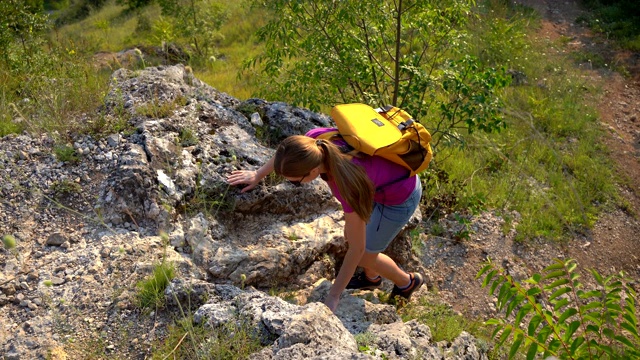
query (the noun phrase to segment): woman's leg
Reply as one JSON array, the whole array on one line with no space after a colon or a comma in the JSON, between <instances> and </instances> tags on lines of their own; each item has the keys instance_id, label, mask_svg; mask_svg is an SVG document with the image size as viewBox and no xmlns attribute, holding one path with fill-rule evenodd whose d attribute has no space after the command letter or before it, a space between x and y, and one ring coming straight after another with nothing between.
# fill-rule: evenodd
<instances>
[{"instance_id":1,"label":"woman's leg","mask_svg":"<svg viewBox=\"0 0 640 360\"><path fill-rule=\"evenodd\" d=\"M373 253L365 252L359 264L360 266L364 268L365 274L368 278L373 279L379 275L392 281L396 286L401 287L407 286L410 282L410 278L409 274L400 269L392 259L386 255L381 253Z\"/></svg>"}]
</instances>

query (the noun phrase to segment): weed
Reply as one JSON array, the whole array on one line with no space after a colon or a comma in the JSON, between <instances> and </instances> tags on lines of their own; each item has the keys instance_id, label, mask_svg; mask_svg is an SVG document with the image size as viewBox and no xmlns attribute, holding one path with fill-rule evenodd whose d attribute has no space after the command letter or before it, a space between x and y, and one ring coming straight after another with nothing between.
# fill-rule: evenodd
<instances>
[{"instance_id":1,"label":"weed","mask_svg":"<svg viewBox=\"0 0 640 360\"><path fill-rule=\"evenodd\" d=\"M288 240L293 242L301 239L302 238L295 233L296 232L292 232L288 234L287 237Z\"/></svg>"},{"instance_id":2,"label":"weed","mask_svg":"<svg viewBox=\"0 0 640 360\"><path fill-rule=\"evenodd\" d=\"M172 115L176 105L172 102L162 101L155 99L151 101L141 105L136 108L136 114L150 118L164 118L168 117Z\"/></svg>"},{"instance_id":3,"label":"weed","mask_svg":"<svg viewBox=\"0 0 640 360\"><path fill-rule=\"evenodd\" d=\"M425 245L423 241L422 242L421 234L423 234L424 230L422 227L417 227L413 229L412 229L409 234L410 238L411 238L412 250L417 256L421 257L423 252L424 247Z\"/></svg>"},{"instance_id":4,"label":"weed","mask_svg":"<svg viewBox=\"0 0 640 360\"><path fill-rule=\"evenodd\" d=\"M136 286L138 290L136 297L138 307L145 309L151 309L162 308L164 305L164 290L175 276L175 268L173 264L164 261L154 266L152 274L144 280L139 281Z\"/></svg>"},{"instance_id":5,"label":"weed","mask_svg":"<svg viewBox=\"0 0 640 360\"><path fill-rule=\"evenodd\" d=\"M443 303L430 300L424 295L416 301L410 303L398 311L404 321L415 319L428 326L431 330L434 342L445 340L450 342L460 335L463 330L475 334L479 334L482 326L480 322L470 319L456 312L448 305Z\"/></svg>"},{"instance_id":6,"label":"weed","mask_svg":"<svg viewBox=\"0 0 640 360\"><path fill-rule=\"evenodd\" d=\"M75 163L79 161L79 158L74 148L68 145L59 145L54 147L54 153L57 159L62 162Z\"/></svg>"},{"instance_id":7,"label":"weed","mask_svg":"<svg viewBox=\"0 0 640 360\"><path fill-rule=\"evenodd\" d=\"M168 335L164 341L155 345L152 351L152 359L165 359L170 358L192 360L210 359L214 360L233 360L246 359L252 354L260 350L261 346L260 341L252 326L247 322L242 320L230 321L221 326L212 329L203 325L194 325L191 316L186 316L169 327Z\"/></svg>"},{"instance_id":8,"label":"weed","mask_svg":"<svg viewBox=\"0 0 640 360\"><path fill-rule=\"evenodd\" d=\"M458 241L469 240L470 236L473 232L470 226L471 222L468 218L460 215L456 213L454 216L456 220L461 226L461 227L454 235L454 239Z\"/></svg>"},{"instance_id":9,"label":"weed","mask_svg":"<svg viewBox=\"0 0 640 360\"><path fill-rule=\"evenodd\" d=\"M194 145L198 144L199 140L197 136L194 131L188 128L182 128L179 133L178 139L181 146L184 147L194 146Z\"/></svg>"},{"instance_id":10,"label":"weed","mask_svg":"<svg viewBox=\"0 0 640 360\"><path fill-rule=\"evenodd\" d=\"M77 194L82 191L82 187L77 182L67 179L58 180L53 182L50 188L56 196L62 196L66 195Z\"/></svg>"},{"instance_id":11,"label":"weed","mask_svg":"<svg viewBox=\"0 0 640 360\"><path fill-rule=\"evenodd\" d=\"M434 235L435 236L443 236L441 235L445 234L446 230L444 226L438 222L434 222L436 223L433 223L430 229L430 234Z\"/></svg>"},{"instance_id":12,"label":"weed","mask_svg":"<svg viewBox=\"0 0 640 360\"><path fill-rule=\"evenodd\" d=\"M375 355L375 350L373 347L376 337L373 333L366 331L368 332L361 333L354 335L358 347L358 351L367 354L371 355Z\"/></svg>"}]
</instances>

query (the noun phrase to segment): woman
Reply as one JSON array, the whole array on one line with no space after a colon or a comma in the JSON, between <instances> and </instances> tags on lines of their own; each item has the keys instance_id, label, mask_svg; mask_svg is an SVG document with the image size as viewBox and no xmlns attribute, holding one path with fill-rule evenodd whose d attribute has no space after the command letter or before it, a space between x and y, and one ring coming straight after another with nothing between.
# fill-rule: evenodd
<instances>
[{"instance_id":1,"label":"woman","mask_svg":"<svg viewBox=\"0 0 640 360\"><path fill-rule=\"evenodd\" d=\"M343 153L338 146L341 140L317 140L318 135L336 129L318 128L310 131L304 136L298 135L288 137L279 146L274 157L256 171L241 170L232 172L227 178L230 185L249 184L241 192L252 189L273 170L296 186L311 182L319 176L327 182L333 194L342 203L345 220L344 236L349 246L342 265L325 301L326 305L334 312L344 289L373 289L381 286L382 276L394 282L391 297L400 296L407 299L425 282L420 273L408 273L400 269L392 259L382 253L409 220L420 202L422 190L418 175L407 178L407 169L381 157L361 154L353 155ZM352 278L358 265L364 268L364 273Z\"/></svg>"}]
</instances>

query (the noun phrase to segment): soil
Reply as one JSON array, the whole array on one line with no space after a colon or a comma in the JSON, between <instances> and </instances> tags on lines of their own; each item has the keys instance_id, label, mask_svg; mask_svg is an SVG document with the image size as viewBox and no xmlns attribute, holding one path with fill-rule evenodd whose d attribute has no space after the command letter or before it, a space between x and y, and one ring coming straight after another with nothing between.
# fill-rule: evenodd
<instances>
[{"instance_id":1,"label":"soil","mask_svg":"<svg viewBox=\"0 0 640 360\"><path fill-rule=\"evenodd\" d=\"M603 131L603 139L609 150L614 168L620 184L619 192L622 206L607 210L602 214L593 228L586 233L576 234L570 241L559 244L534 241L526 244L514 243L512 234L502 235L495 225L495 219L477 218L473 223L475 233L466 243L458 243L442 238L432 237L427 240L426 253L422 258L440 298L462 313L480 318L495 315L494 303L496 299L489 296L474 277L487 257L506 268L516 279L521 280L551 264L554 258L575 259L583 276L581 280L586 284L593 283L593 277L588 273L588 269L594 269L604 276L623 271L634 281L636 289L640 283L640 62L640 54L618 49L614 43L575 22L585 11L577 1L535 0L519 0L514 2L536 9L543 19L537 36L551 40L570 39L554 43L566 43L564 51L582 51L602 57L609 66L595 69L590 63L576 63L595 83L602 84L603 95L597 107ZM610 69L625 69L621 73ZM457 259L455 263L449 259Z\"/></svg>"}]
</instances>

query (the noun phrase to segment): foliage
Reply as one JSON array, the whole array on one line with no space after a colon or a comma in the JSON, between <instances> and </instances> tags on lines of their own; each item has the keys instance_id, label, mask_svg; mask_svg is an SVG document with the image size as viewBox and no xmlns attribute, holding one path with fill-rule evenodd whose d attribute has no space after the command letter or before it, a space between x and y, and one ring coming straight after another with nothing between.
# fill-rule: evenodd
<instances>
[{"instance_id":1,"label":"foliage","mask_svg":"<svg viewBox=\"0 0 640 360\"><path fill-rule=\"evenodd\" d=\"M63 4L53 5L56 1L52 1L52 6L61 7L57 14L55 14L55 26L58 27L78 21L87 18L94 12L102 8L107 2L107 0L71 0L67 7L62 5Z\"/></svg>"},{"instance_id":2,"label":"foliage","mask_svg":"<svg viewBox=\"0 0 640 360\"><path fill-rule=\"evenodd\" d=\"M219 31L223 23L227 20L228 14L226 7L222 2L207 0L157 0L162 9L162 15L172 19L173 30L177 36L185 38L194 49L198 59L206 59L210 56L215 55L215 45L217 40L219 40L221 35Z\"/></svg>"},{"instance_id":3,"label":"foliage","mask_svg":"<svg viewBox=\"0 0 640 360\"><path fill-rule=\"evenodd\" d=\"M596 290L587 290L579 280L580 276L576 271L578 265L573 259L556 261L539 273L535 274L521 284L514 280L507 272L490 261L479 271L477 278L484 276L482 287L489 287L491 295L497 295L497 307L502 313L501 317L486 322L497 327L494 332L499 347L510 339L509 358L513 358L521 349L526 349L526 359L532 359L542 352L544 357L553 356L563 359L619 359L638 358L640 354L640 339L636 311L636 303L637 295L629 278L623 272L603 278L595 269L590 271L598 286Z\"/></svg>"},{"instance_id":4,"label":"foliage","mask_svg":"<svg viewBox=\"0 0 640 360\"><path fill-rule=\"evenodd\" d=\"M471 131L478 129L486 131L498 130L504 125L498 112L500 104L495 92L508 83L503 69L485 68L473 57L457 56L467 35L464 26L471 14L472 1L455 0L440 2L422 0L410 1L297 1L272 0L254 2L264 4L266 9L276 15L257 33L266 46L262 54L246 62L245 69L259 67L266 77L260 95L286 101L315 110L338 103L363 102L377 106L391 104L404 108L418 119L426 117L441 119L434 130L434 137L439 137L441 133L460 139L452 131L461 124Z\"/></svg>"},{"instance_id":5,"label":"foliage","mask_svg":"<svg viewBox=\"0 0 640 360\"><path fill-rule=\"evenodd\" d=\"M149 308L154 309L164 307L164 291L171 281L175 276L175 268L173 264L165 261L160 263L155 265L153 269L153 273L145 279L138 282L136 286L138 290L136 297L139 307L144 308Z\"/></svg>"},{"instance_id":6,"label":"foliage","mask_svg":"<svg viewBox=\"0 0 640 360\"><path fill-rule=\"evenodd\" d=\"M213 328L206 326L193 324L192 318L188 316L178 320L174 325L169 327L168 335L163 342L154 346L152 353L152 359L174 359L201 360L234 360L245 359L261 349L260 339L249 322L241 320L230 321L218 327Z\"/></svg>"},{"instance_id":7,"label":"foliage","mask_svg":"<svg viewBox=\"0 0 640 360\"><path fill-rule=\"evenodd\" d=\"M470 319L455 311L448 305L438 301L434 301L424 296L415 301L398 310L404 322L412 319L416 319L430 328L434 342L445 340L451 342L460 335L463 330L477 335L483 325L476 321Z\"/></svg>"},{"instance_id":8,"label":"foliage","mask_svg":"<svg viewBox=\"0 0 640 360\"><path fill-rule=\"evenodd\" d=\"M57 159L62 162L71 162L73 163L79 160L78 156L75 150L72 146L66 145L58 145L54 147L54 153Z\"/></svg>"},{"instance_id":9,"label":"foliage","mask_svg":"<svg viewBox=\"0 0 640 360\"><path fill-rule=\"evenodd\" d=\"M42 2L17 0L5 0L0 3L0 46L3 50L0 57L0 65L15 70L29 71L34 61L33 57L39 52L39 46L43 43L39 35L43 34L48 28L48 17L40 12L42 9Z\"/></svg>"},{"instance_id":10,"label":"foliage","mask_svg":"<svg viewBox=\"0 0 640 360\"><path fill-rule=\"evenodd\" d=\"M116 0L116 3L120 5L124 5L130 10L135 10L149 5L154 1L152 0Z\"/></svg>"},{"instance_id":11,"label":"foliage","mask_svg":"<svg viewBox=\"0 0 640 360\"><path fill-rule=\"evenodd\" d=\"M604 33L609 37L619 40L620 43L631 50L640 51L640 8L637 1L633 0L583 0L582 3L593 12L589 13L580 17L577 21L586 23L594 30Z\"/></svg>"}]
</instances>

